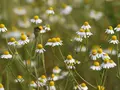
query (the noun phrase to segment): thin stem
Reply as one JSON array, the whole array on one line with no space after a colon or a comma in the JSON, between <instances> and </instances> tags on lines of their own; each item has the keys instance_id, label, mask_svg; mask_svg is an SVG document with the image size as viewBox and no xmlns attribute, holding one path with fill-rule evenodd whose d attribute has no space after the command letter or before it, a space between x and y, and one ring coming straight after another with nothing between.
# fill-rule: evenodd
<instances>
[{"instance_id":1,"label":"thin stem","mask_svg":"<svg viewBox=\"0 0 120 90\"><path fill-rule=\"evenodd\" d=\"M102 75L100 83L100 85L102 85L104 76L105 74L105 70L104 68Z\"/></svg>"},{"instance_id":2,"label":"thin stem","mask_svg":"<svg viewBox=\"0 0 120 90\"><path fill-rule=\"evenodd\" d=\"M75 70L74 70L77 75L86 83L92 87L96 89L96 87L87 81Z\"/></svg>"},{"instance_id":3,"label":"thin stem","mask_svg":"<svg viewBox=\"0 0 120 90\"><path fill-rule=\"evenodd\" d=\"M107 76L107 70L105 70L104 78L103 83L103 87L105 84L105 83Z\"/></svg>"},{"instance_id":4,"label":"thin stem","mask_svg":"<svg viewBox=\"0 0 120 90\"><path fill-rule=\"evenodd\" d=\"M6 74L7 79L6 82L7 86L7 90L9 90L9 71L7 69Z\"/></svg>"}]
</instances>

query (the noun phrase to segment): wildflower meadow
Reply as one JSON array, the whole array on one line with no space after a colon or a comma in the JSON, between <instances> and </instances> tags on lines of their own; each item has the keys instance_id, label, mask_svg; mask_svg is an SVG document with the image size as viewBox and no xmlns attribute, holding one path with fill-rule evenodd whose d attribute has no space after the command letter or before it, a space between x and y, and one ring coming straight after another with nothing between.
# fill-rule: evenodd
<instances>
[{"instance_id":1,"label":"wildflower meadow","mask_svg":"<svg viewBox=\"0 0 120 90\"><path fill-rule=\"evenodd\" d=\"M120 0L0 0L0 90L120 90Z\"/></svg>"}]
</instances>

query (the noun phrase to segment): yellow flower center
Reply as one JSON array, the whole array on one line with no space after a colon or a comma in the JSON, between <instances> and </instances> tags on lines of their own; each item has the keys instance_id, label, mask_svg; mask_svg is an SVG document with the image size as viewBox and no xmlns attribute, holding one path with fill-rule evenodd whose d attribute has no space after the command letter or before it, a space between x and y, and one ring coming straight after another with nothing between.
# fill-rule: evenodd
<instances>
[{"instance_id":1,"label":"yellow flower center","mask_svg":"<svg viewBox=\"0 0 120 90\"><path fill-rule=\"evenodd\" d=\"M51 76L53 79L55 75L53 74Z\"/></svg>"},{"instance_id":2,"label":"yellow flower center","mask_svg":"<svg viewBox=\"0 0 120 90\"><path fill-rule=\"evenodd\" d=\"M52 42L57 42L57 39L56 38L52 38Z\"/></svg>"},{"instance_id":3,"label":"yellow flower center","mask_svg":"<svg viewBox=\"0 0 120 90\"><path fill-rule=\"evenodd\" d=\"M57 66L56 65L54 69L57 70L60 68Z\"/></svg>"},{"instance_id":4,"label":"yellow flower center","mask_svg":"<svg viewBox=\"0 0 120 90\"><path fill-rule=\"evenodd\" d=\"M55 39L57 40L55 41L60 42L61 39L59 37Z\"/></svg>"},{"instance_id":5,"label":"yellow flower center","mask_svg":"<svg viewBox=\"0 0 120 90\"><path fill-rule=\"evenodd\" d=\"M13 38L10 38L10 42L15 42L15 38L11 37Z\"/></svg>"},{"instance_id":6,"label":"yellow flower center","mask_svg":"<svg viewBox=\"0 0 120 90\"><path fill-rule=\"evenodd\" d=\"M29 83L33 84L36 82L32 81Z\"/></svg>"},{"instance_id":7,"label":"yellow flower center","mask_svg":"<svg viewBox=\"0 0 120 90\"><path fill-rule=\"evenodd\" d=\"M41 26L39 26L40 30L43 30L43 27Z\"/></svg>"},{"instance_id":8,"label":"yellow flower center","mask_svg":"<svg viewBox=\"0 0 120 90\"><path fill-rule=\"evenodd\" d=\"M6 26L4 24L0 24L0 28L4 28Z\"/></svg>"},{"instance_id":9,"label":"yellow flower center","mask_svg":"<svg viewBox=\"0 0 120 90\"><path fill-rule=\"evenodd\" d=\"M17 78L20 79L23 77L20 75L18 75Z\"/></svg>"},{"instance_id":10,"label":"yellow flower center","mask_svg":"<svg viewBox=\"0 0 120 90\"><path fill-rule=\"evenodd\" d=\"M95 55L97 54L97 50L92 50L92 54Z\"/></svg>"},{"instance_id":11,"label":"yellow flower center","mask_svg":"<svg viewBox=\"0 0 120 90\"><path fill-rule=\"evenodd\" d=\"M98 90L105 90L104 86L102 86L98 85Z\"/></svg>"},{"instance_id":12,"label":"yellow flower center","mask_svg":"<svg viewBox=\"0 0 120 90\"><path fill-rule=\"evenodd\" d=\"M86 85L87 84L83 83L82 82L81 87L86 87Z\"/></svg>"},{"instance_id":13,"label":"yellow flower center","mask_svg":"<svg viewBox=\"0 0 120 90\"><path fill-rule=\"evenodd\" d=\"M118 23L117 28L120 28L120 24L119 25Z\"/></svg>"},{"instance_id":14,"label":"yellow flower center","mask_svg":"<svg viewBox=\"0 0 120 90\"><path fill-rule=\"evenodd\" d=\"M46 76L44 75L41 76L42 79L46 79Z\"/></svg>"},{"instance_id":15,"label":"yellow flower center","mask_svg":"<svg viewBox=\"0 0 120 90\"><path fill-rule=\"evenodd\" d=\"M78 30L81 32L85 32L85 30L83 29Z\"/></svg>"},{"instance_id":16,"label":"yellow flower center","mask_svg":"<svg viewBox=\"0 0 120 90\"><path fill-rule=\"evenodd\" d=\"M113 60L109 60L110 64L111 63L115 62Z\"/></svg>"},{"instance_id":17,"label":"yellow flower center","mask_svg":"<svg viewBox=\"0 0 120 90\"><path fill-rule=\"evenodd\" d=\"M100 65L99 62L95 61L94 64L95 66L99 66Z\"/></svg>"},{"instance_id":18,"label":"yellow flower center","mask_svg":"<svg viewBox=\"0 0 120 90\"><path fill-rule=\"evenodd\" d=\"M31 61L29 60L26 61L27 65L30 65Z\"/></svg>"},{"instance_id":19,"label":"yellow flower center","mask_svg":"<svg viewBox=\"0 0 120 90\"><path fill-rule=\"evenodd\" d=\"M50 6L49 10L53 10L52 6L51 8Z\"/></svg>"},{"instance_id":20,"label":"yellow flower center","mask_svg":"<svg viewBox=\"0 0 120 90\"><path fill-rule=\"evenodd\" d=\"M4 54L7 55L10 53L8 51L4 51Z\"/></svg>"},{"instance_id":21,"label":"yellow flower center","mask_svg":"<svg viewBox=\"0 0 120 90\"><path fill-rule=\"evenodd\" d=\"M71 54L70 56L69 54L67 57L68 60L71 60L72 58Z\"/></svg>"},{"instance_id":22,"label":"yellow flower center","mask_svg":"<svg viewBox=\"0 0 120 90\"><path fill-rule=\"evenodd\" d=\"M113 27L111 26L109 26L108 29L113 30Z\"/></svg>"},{"instance_id":23,"label":"yellow flower center","mask_svg":"<svg viewBox=\"0 0 120 90\"><path fill-rule=\"evenodd\" d=\"M34 16L35 21L36 20L39 19L39 16L35 15L37 16Z\"/></svg>"},{"instance_id":24,"label":"yellow flower center","mask_svg":"<svg viewBox=\"0 0 120 90\"><path fill-rule=\"evenodd\" d=\"M50 81L49 85L52 86L54 86L54 81Z\"/></svg>"},{"instance_id":25,"label":"yellow flower center","mask_svg":"<svg viewBox=\"0 0 120 90\"><path fill-rule=\"evenodd\" d=\"M112 37L112 40L117 40L117 38L114 34Z\"/></svg>"},{"instance_id":26,"label":"yellow flower center","mask_svg":"<svg viewBox=\"0 0 120 90\"><path fill-rule=\"evenodd\" d=\"M52 42L52 39L48 39L48 42Z\"/></svg>"},{"instance_id":27,"label":"yellow flower center","mask_svg":"<svg viewBox=\"0 0 120 90\"><path fill-rule=\"evenodd\" d=\"M43 48L42 44L38 44L37 47L38 49L42 49Z\"/></svg>"},{"instance_id":28,"label":"yellow flower center","mask_svg":"<svg viewBox=\"0 0 120 90\"><path fill-rule=\"evenodd\" d=\"M3 86L0 82L0 88L3 88Z\"/></svg>"},{"instance_id":29,"label":"yellow flower center","mask_svg":"<svg viewBox=\"0 0 120 90\"><path fill-rule=\"evenodd\" d=\"M105 58L104 63L108 63L109 61L110 60L106 59Z\"/></svg>"},{"instance_id":30,"label":"yellow flower center","mask_svg":"<svg viewBox=\"0 0 120 90\"><path fill-rule=\"evenodd\" d=\"M66 4L62 4L63 8L66 8L68 6Z\"/></svg>"},{"instance_id":31,"label":"yellow flower center","mask_svg":"<svg viewBox=\"0 0 120 90\"><path fill-rule=\"evenodd\" d=\"M27 36L26 38L26 35L21 35L21 40L26 40Z\"/></svg>"},{"instance_id":32,"label":"yellow flower center","mask_svg":"<svg viewBox=\"0 0 120 90\"><path fill-rule=\"evenodd\" d=\"M98 53L102 53L104 51L101 49L102 48L98 49Z\"/></svg>"},{"instance_id":33,"label":"yellow flower center","mask_svg":"<svg viewBox=\"0 0 120 90\"><path fill-rule=\"evenodd\" d=\"M84 22L85 27L86 26L90 24L88 22Z\"/></svg>"}]
</instances>

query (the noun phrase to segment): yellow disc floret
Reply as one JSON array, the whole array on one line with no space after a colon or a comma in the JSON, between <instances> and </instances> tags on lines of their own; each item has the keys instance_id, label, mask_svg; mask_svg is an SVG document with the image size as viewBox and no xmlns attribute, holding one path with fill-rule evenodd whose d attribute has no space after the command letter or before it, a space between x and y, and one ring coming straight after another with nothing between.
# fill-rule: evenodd
<instances>
[{"instance_id":1,"label":"yellow disc floret","mask_svg":"<svg viewBox=\"0 0 120 90\"><path fill-rule=\"evenodd\" d=\"M0 28L4 28L6 26L4 24L0 24Z\"/></svg>"},{"instance_id":2,"label":"yellow disc floret","mask_svg":"<svg viewBox=\"0 0 120 90\"><path fill-rule=\"evenodd\" d=\"M97 54L97 50L93 49L95 50L92 50L92 54L95 55Z\"/></svg>"},{"instance_id":3,"label":"yellow disc floret","mask_svg":"<svg viewBox=\"0 0 120 90\"><path fill-rule=\"evenodd\" d=\"M108 29L113 30L113 27L111 26L109 26Z\"/></svg>"},{"instance_id":4,"label":"yellow disc floret","mask_svg":"<svg viewBox=\"0 0 120 90\"><path fill-rule=\"evenodd\" d=\"M52 6L51 8L50 6L49 10L53 10Z\"/></svg>"},{"instance_id":5,"label":"yellow disc floret","mask_svg":"<svg viewBox=\"0 0 120 90\"><path fill-rule=\"evenodd\" d=\"M86 87L86 85L87 84L83 83L82 82L81 87Z\"/></svg>"},{"instance_id":6,"label":"yellow disc floret","mask_svg":"<svg viewBox=\"0 0 120 90\"><path fill-rule=\"evenodd\" d=\"M31 61L29 60L26 61L27 65L30 65Z\"/></svg>"},{"instance_id":7,"label":"yellow disc floret","mask_svg":"<svg viewBox=\"0 0 120 90\"><path fill-rule=\"evenodd\" d=\"M17 78L20 79L23 77L20 75L18 75Z\"/></svg>"},{"instance_id":8,"label":"yellow disc floret","mask_svg":"<svg viewBox=\"0 0 120 90\"><path fill-rule=\"evenodd\" d=\"M57 42L57 39L56 38L52 38L52 42Z\"/></svg>"},{"instance_id":9,"label":"yellow disc floret","mask_svg":"<svg viewBox=\"0 0 120 90\"><path fill-rule=\"evenodd\" d=\"M85 27L86 26L90 24L88 22L84 22Z\"/></svg>"},{"instance_id":10,"label":"yellow disc floret","mask_svg":"<svg viewBox=\"0 0 120 90\"><path fill-rule=\"evenodd\" d=\"M53 74L51 76L53 79L55 75Z\"/></svg>"},{"instance_id":11,"label":"yellow disc floret","mask_svg":"<svg viewBox=\"0 0 120 90\"><path fill-rule=\"evenodd\" d=\"M48 42L52 42L52 39L48 39Z\"/></svg>"},{"instance_id":12,"label":"yellow disc floret","mask_svg":"<svg viewBox=\"0 0 120 90\"><path fill-rule=\"evenodd\" d=\"M10 38L10 42L15 42L15 38L11 37L13 38Z\"/></svg>"},{"instance_id":13,"label":"yellow disc floret","mask_svg":"<svg viewBox=\"0 0 120 90\"><path fill-rule=\"evenodd\" d=\"M40 28L38 29L43 30L43 27L41 26L38 27Z\"/></svg>"},{"instance_id":14,"label":"yellow disc floret","mask_svg":"<svg viewBox=\"0 0 120 90\"><path fill-rule=\"evenodd\" d=\"M120 28L120 24L119 25L118 23L117 28Z\"/></svg>"},{"instance_id":15,"label":"yellow disc floret","mask_svg":"<svg viewBox=\"0 0 120 90\"><path fill-rule=\"evenodd\" d=\"M43 48L42 44L38 44L37 47L38 49L42 49Z\"/></svg>"},{"instance_id":16,"label":"yellow disc floret","mask_svg":"<svg viewBox=\"0 0 120 90\"><path fill-rule=\"evenodd\" d=\"M110 63L114 63L114 61L113 60L109 60Z\"/></svg>"},{"instance_id":17,"label":"yellow disc floret","mask_svg":"<svg viewBox=\"0 0 120 90\"><path fill-rule=\"evenodd\" d=\"M117 38L114 34L112 37L112 40L117 40Z\"/></svg>"},{"instance_id":18,"label":"yellow disc floret","mask_svg":"<svg viewBox=\"0 0 120 90\"><path fill-rule=\"evenodd\" d=\"M108 63L109 61L109 59L105 59L104 62L104 63Z\"/></svg>"},{"instance_id":19,"label":"yellow disc floret","mask_svg":"<svg viewBox=\"0 0 120 90\"><path fill-rule=\"evenodd\" d=\"M98 53L102 53L103 51L100 47L98 50Z\"/></svg>"},{"instance_id":20,"label":"yellow disc floret","mask_svg":"<svg viewBox=\"0 0 120 90\"><path fill-rule=\"evenodd\" d=\"M46 79L46 76L44 75L41 76L42 79Z\"/></svg>"},{"instance_id":21,"label":"yellow disc floret","mask_svg":"<svg viewBox=\"0 0 120 90\"><path fill-rule=\"evenodd\" d=\"M56 39L57 42L60 42L61 40L58 36Z\"/></svg>"},{"instance_id":22,"label":"yellow disc floret","mask_svg":"<svg viewBox=\"0 0 120 90\"><path fill-rule=\"evenodd\" d=\"M26 38L26 35L21 35L21 40L26 40L27 36Z\"/></svg>"},{"instance_id":23,"label":"yellow disc floret","mask_svg":"<svg viewBox=\"0 0 120 90\"><path fill-rule=\"evenodd\" d=\"M39 16L35 15L37 16L34 16L35 21L36 20L39 19Z\"/></svg>"},{"instance_id":24,"label":"yellow disc floret","mask_svg":"<svg viewBox=\"0 0 120 90\"><path fill-rule=\"evenodd\" d=\"M54 69L57 70L60 68L57 66L55 66Z\"/></svg>"},{"instance_id":25,"label":"yellow disc floret","mask_svg":"<svg viewBox=\"0 0 120 90\"><path fill-rule=\"evenodd\" d=\"M0 88L3 88L3 86L0 82Z\"/></svg>"},{"instance_id":26,"label":"yellow disc floret","mask_svg":"<svg viewBox=\"0 0 120 90\"><path fill-rule=\"evenodd\" d=\"M4 51L4 54L7 55L10 53L8 51Z\"/></svg>"},{"instance_id":27,"label":"yellow disc floret","mask_svg":"<svg viewBox=\"0 0 120 90\"><path fill-rule=\"evenodd\" d=\"M49 85L52 86L54 86L54 81L50 81Z\"/></svg>"},{"instance_id":28,"label":"yellow disc floret","mask_svg":"<svg viewBox=\"0 0 120 90\"><path fill-rule=\"evenodd\" d=\"M36 82L32 81L29 83L33 84Z\"/></svg>"},{"instance_id":29,"label":"yellow disc floret","mask_svg":"<svg viewBox=\"0 0 120 90\"><path fill-rule=\"evenodd\" d=\"M78 30L81 32L85 32L85 30L83 29Z\"/></svg>"},{"instance_id":30,"label":"yellow disc floret","mask_svg":"<svg viewBox=\"0 0 120 90\"><path fill-rule=\"evenodd\" d=\"M72 58L71 54L70 56L69 54L67 57L68 60L71 60Z\"/></svg>"},{"instance_id":31,"label":"yellow disc floret","mask_svg":"<svg viewBox=\"0 0 120 90\"><path fill-rule=\"evenodd\" d=\"M94 63L95 66L100 66L100 63L96 61Z\"/></svg>"}]
</instances>

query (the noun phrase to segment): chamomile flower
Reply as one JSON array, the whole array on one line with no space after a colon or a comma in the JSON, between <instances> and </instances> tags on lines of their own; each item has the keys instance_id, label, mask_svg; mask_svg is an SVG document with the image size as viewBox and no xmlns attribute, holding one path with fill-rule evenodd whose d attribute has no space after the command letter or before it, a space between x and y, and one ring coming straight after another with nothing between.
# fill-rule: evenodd
<instances>
[{"instance_id":1,"label":"chamomile flower","mask_svg":"<svg viewBox=\"0 0 120 90\"><path fill-rule=\"evenodd\" d=\"M36 15L36 17L35 15L33 19L31 19L31 22L37 24L42 23L42 21L39 17L39 16Z\"/></svg>"},{"instance_id":2,"label":"chamomile flower","mask_svg":"<svg viewBox=\"0 0 120 90\"><path fill-rule=\"evenodd\" d=\"M61 46L62 44L62 40L58 37L56 38L49 39L47 43L46 44L46 45L54 47L55 46Z\"/></svg>"},{"instance_id":3,"label":"chamomile flower","mask_svg":"<svg viewBox=\"0 0 120 90\"><path fill-rule=\"evenodd\" d=\"M114 31L112 26L109 26L108 29L106 29L105 33L110 34L114 34Z\"/></svg>"},{"instance_id":4,"label":"chamomile flower","mask_svg":"<svg viewBox=\"0 0 120 90\"><path fill-rule=\"evenodd\" d=\"M108 59L109 61L110 58L108 54L106 53L102 55L102 58L103 60Z\"/></svg>"},{"instance_id":5,"label":"chamomile flower","mask_svg":"<svg viewBox=\"0 0 120 90\"><path fill-rule=\"evenodd\" d=\"M89 29L86 29L85 31L86 35L88 38L93 35L92 31L91 33Z\"/></svg>"},{"instance_id":6,"label":"chamomile flower","mask_svg":"<svg viewBox=\"0 0 120 90\"><path fill-rule=\"evenodd\" d=\"M41 33L46 33L46 30L41 26L39 26L40 32Z\"/></svg>"},{"instance_id":7,"label":"chamomile flower","mask_svg":"<svg viewBox=\"0 0 120 90\"><path fill-rule=\"evenodd\" d=\"M50 7L47 11L46 9L46 13L49 14L55 14L55 13L52 7Z\"/></svg>"},{"instance_id":8,"label":"chamomile flower","mask_svg":"<svg viewBox=\"0 0 120 90\"><path fill-rule=\"evenodd\" d=\"M37 86L37 84L33 81L30 82L30 87L32 87L36 88Z\"/></svg>"},{"instance_id":9,"label":"chamomile flower","mask_svg":"<svg viewBox=\"0 0 120 90\"><path fill-rule=\"evenodd\" d=\"M97 60L98 56L97 50L95 49L93 49L90 55L91 59L93 60Z\"/></svg>"},{"instance_id":10,"label":"chamomile flower","mask_svg":"<svg viewBox=\"0 0 120 90\"><path fill-rule=\"evenodd\" d=\"M21 7L16 7L18 8L14 8L14 13L18 15L25 15L27 12L25 8Z\"/></svg>"},{"instance_id":11,"label":"chamomile flower","mask_svg":"<svg viewBox=\"0 0 120 90\"><path fill-rule=\"evenodd\" d=\"M30 41L26 35L22 33L21 35L21 39L18 41L19 45L24 45L29 43Z\"/></svg>"},{"instance_id":12,"label":"chamomile flower","mask_svg":"<svg viewBox=\"0 0 120 90\"><path fill-rule=\"evenodd\" d=\"M101 70L101 67L99 62L95 61L94 63L90 68L93 70L97 70L97 71Z\"/></svg>"},{"instance_id":13,"label":"chamomile flower","mask_svg":"<svg viewBox=\"0 0 120 90\"><path fill-rule=\"evenodd\" d=\"M3 55L1 55L1 58L4 59L11 59L12 57L12 56L8 51L4 51Z\"/></svg>"},{"instance_id":14,"label":"chamomile flower","mask_svg":"<svg viewBox=\"0 0 120 90\"><path fill-rule=\"evenodd\" d=\"M81 42L84 40L82 39L84 38L80 37L80 35L78 35L74 37L74 41Z\"/></svg>"},{"instance_id":15,"label":"chamomile flower","mask_svg":"<svg viewBox=\"0 0 120 90\"><path fill-rule=\"evenodd\" d=\"M76 34L81 36L79 37L83 37L86 38L86 34L84 29L81 29L75 33L78 33Z\"/></svg>"},{"instance_id":16,"label":"chamomile flower","mask_svg":"<svg viewBox=\"0 0 120 90\"><path fill-rule=\"evenodd\" d=\"M63 4L63 9L61 10L61 14L67 15L71 13L72 11L72 7L69 5Z\"/></svg>"},{"instance_id":17,"label":"chamomile flower","mask_svg":"<svg viewBox=\"0 0 120 90\"><path fill-rule=\"evenodd\" d=\"M39 86L45 86L47 81L47 79L45 75L42 75L40 78L39 77L37 82Z\"/></svg>"},{"instance_id":18,"label":"chamomile flower","mask_svg":"<svg viewBox=\"0 0 120 90\"><path fill-rule=\"evenodd\" d=\"M4 24L0 24L0 32L6 32L7 30L7 29Z\"/></svg>"},{"instance_id":19,"label":"chamomile flower","mask_svg":"<svg viewBox=\"0 0 120 90\"><path fill-rule=\"evenodd\" d=\"M103 63L101 65L102 68L107 69L111 68L111 66L109 62L109 59L105 59Z\"/></svg>"},{"instance_id":20,"label":"chamomile flower","mask_svg":"<svg viewBox=\"0 0 120 90\"><path fill-rule=\"evenodd\" d=\"M38 44L37 47L36 51L35 49L36 53L39 53L40 54L45 52L47 50L44 49L42 44Z\"/></svg>"},{"instance_id":21,"label":"chamomile flower","mask_svg":"<svg viewBox=\"0 0 120 90\"><path fill-rule=\"evenodd\" d=\"M36 62L31 60L24 60L23 62L25 65L33 67L36 66Z\"/></svg>"},{"instance_id":22,"label":"chamomile flower","mask_svg":"<svg viewBox=\"0 0 120 90\"><path fill-rule=\"evenodd\" d=\"M104 50L104 52L112 55L116 55L117 53L117 52L114 48L110 47L108 47L108 48Z\"/></svg>"},{"instance_id":23,"label":"chamomile flower","mask_svg":"<svg viewBox=\"0 0 120 90\"><path fill-rule=\"evenodd\" d=\"M88 31L91 27L88 22L84 22L84 26L83 24L81 28L85 30L88 29Z\"/></svg>"},{"instance_id":24,"label":"chamomile flower","mask_svg":"<svg viewBox=\"0 0 120 90\"><path fill-rule=\"evenodd\" d=\"M54 81L50 81L49 85L49 89L52 90L56 90L54 83Z\"/></svg>"},{"instance_id":25,"label":"chamomile flower","mask_svg":"<svg viewBox=\"0 0 120 90\"><path fill-rule=\"evenodd\" d=\"M70 55L68 55L66 60L64 62L67 64L75 64L75 62L76 64L75 59L72 59L74 58Z\"/></svg>"},{"instance_id":26,"label":"chamomile flower","mask_svg":"<svg viewBox=\"0 0 120 90\"><path fill-rule=\"evenodd\" d=\"M55 74L59 74L61 71L61 69L57 66L56 65L53 69L53 73Z\"/></svg>"},{"instance_id":27,"label":"chamomile flower","mask_svg":"<svg viewBox=\"0 0 120 90\"><path fill-rule=\"evenodd\" d=\"M16 42L15 38L12 37L12 39L11 37L8 43L8 45L13 46L17 45L16 44Z\"/></svg>"},{"instance_id":28,"label":"chamomile flower","mask_svg":"<svg viewBox=\"0 0 120 90\"><path fill-rule=\"evenodd\" d=\"M48 80L52 80L55 81L59 80L59 75L55 74L52 74L51 77L48 78Z\"/></svg>"},{"instance_id":29,"label":"chamomile flower","mask_svg":"<svg viewBox=\"0 0 120 90\"><path fill-rule=\"evenodd\" d=\"M88 90L88 88L85 83L81 83L80 85L77 85L73 88L76 90Z\"/></svg>"},{"instance_id":30,"label":"chamomile flower","mask_svg":"<svg viewBox=\"0 0 120 90\"><path fill-rule=\"evenodd\" d=\"M0 82L0 90L4 90L4 88L2 84Z\"/></svg>"},{"instance_id":31,"label":"chamomile flower","mask_svg":"<svg viewBox=\"0 0 120 90\"><path fill-rule=\"evenodd\" d=\"M97 50L98 54L98 58L100 58L104 55L102 54L105 54L102 49L103 48L100 48Z\"/></svg>"},{"instance_id":32,"label":"chamomile flower","mask_svg":"<svg viewBox=\"0 0 120 90\"><path fill-rule=\"evenodd\" d=\"M110 38L109 43L116 44L120 43L119 42L117 39L117 36L115 35L113 35L111 39Z\"/></svg>"},{"instance_id":33,"label":"chamomile flower","mask_svg":"<svg viewBox=\"0 0 120 90\"><path fill-rule=\"evenodd\" d=\"M20 82L20 83L24 82L24 80L22 76L20 75L19 74L15 80L15 82Z\"/></svg>"},{"instance_id":34,"label":"chamomile flower","mask_svg":"<svg viewBox=\"0 0 120 90\"><path fill-rule=\"evenodd\" d=\"M43 27L46 31L50 31L51 29L50 30L50 25L46 24L48 25L43 26Z\"/></svg>"},{"instance_id":35,"label":"chamomile flower","mask_svg":"<svg viewBox=\"0 0 120 90\"><path fill-rule=\"evenodd\" d=\"M113 29L117 32L119 32L120 30L120 24L118 24L116 28Z\"/></svg>"},{"instance_id":36,"label":"chamomile flower","mask_svg":"<svg viewBox=\"0 0 120 90\"><path fill-rule=\"evenodd\" d=\"M112 68L116 66L117 66L115 62L113 60L109 60L109 64L111 68Z\"/></svg>"}]
</instances>

